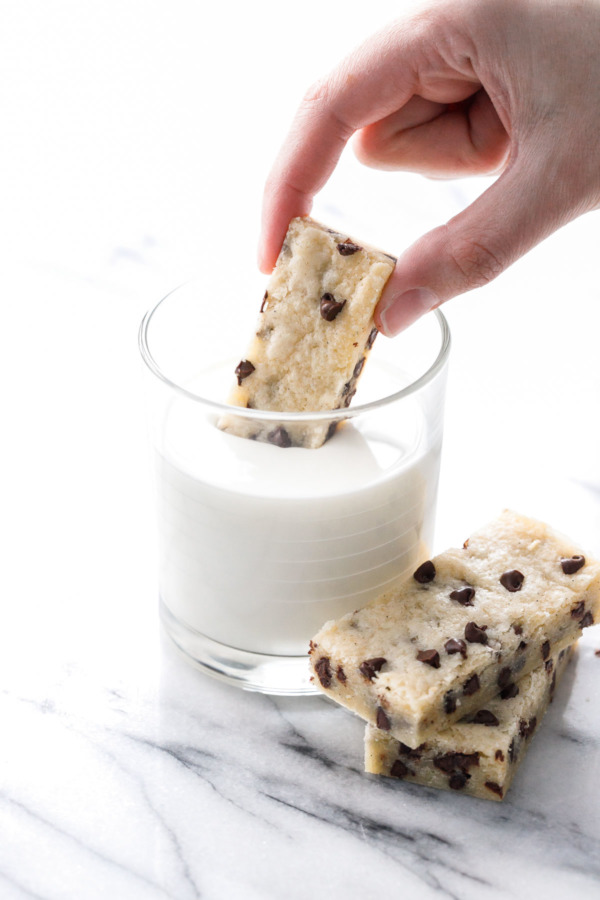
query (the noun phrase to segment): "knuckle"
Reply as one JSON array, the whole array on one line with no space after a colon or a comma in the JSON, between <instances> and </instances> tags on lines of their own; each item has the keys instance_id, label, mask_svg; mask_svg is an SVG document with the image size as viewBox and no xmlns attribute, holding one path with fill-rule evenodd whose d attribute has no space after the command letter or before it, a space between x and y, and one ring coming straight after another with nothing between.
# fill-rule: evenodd
<instances>
[{"instance_id":1,"label":"knuckle","mask_svg":"<svg viewBox=\"0 0 600 900\"><path fill-rule=\"evenodd\" d=\"M504 271L506 263L498 253L494 251L484 242L464 238L453 242L449 248L449 256L456 269L461 280L470 288L482 287L488 284Z\"/></svg>"},{"instance_id":2,"label":"knuckle","mask_svg":"<svg viewBox=\"0 0 600 900\"><path fill-rule=\"evenodd\" d=\"M339 79L333 76L328 78L324 78L313 83L305 93L300 105L299 111L302 121L308 121L327 122L336 134L345 141L351 137L355 128L347 121L344 113L345 103L344 92L340 88Z\"/></svg>"},{"instance_id":3,"label":"knuckle","mask_svg":"<svg viewBox=\"0 0 600 900\"><path fill-rule=\"evenodd\" d=\"M331 91L327 80L323 78L312 83L308 89L306 90L302 99L302 106L306 108L310 108L327 105Z\"/></svg>"}]
</instances>

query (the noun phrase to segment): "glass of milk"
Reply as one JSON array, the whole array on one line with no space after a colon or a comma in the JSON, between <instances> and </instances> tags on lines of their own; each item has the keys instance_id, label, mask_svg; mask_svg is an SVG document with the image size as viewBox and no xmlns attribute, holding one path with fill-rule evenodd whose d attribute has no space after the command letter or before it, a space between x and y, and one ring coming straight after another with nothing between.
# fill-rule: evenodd
<instances>
[{"instance_id":1,"label":"glass of milk","mask_svg":"<svg viewBox=\"0 0 600 900\"><path fill-rule=\"evenodd\" d=\"M243 688L276 694L311 694L307 655L310 639L327 620L340 616L393 589L429 555L432 543L443 428L444 395L450 342L449 330L442 312L430 313L393 341L379 335L367 362L351 407L333 412L282 414L228 406L225 401L255 324L262 294L255 305L240 294L208 299L206 285L191 283L175 289L146 314L140 329L140 347L146 370L151 438L155 456L158 512L160 613L164 628L179 650L202 670ZM333 436L319 449L277 446L226 433L217 426L221 418L233 415L283 426L338 424Z\"/></svg>"}]
</instances>

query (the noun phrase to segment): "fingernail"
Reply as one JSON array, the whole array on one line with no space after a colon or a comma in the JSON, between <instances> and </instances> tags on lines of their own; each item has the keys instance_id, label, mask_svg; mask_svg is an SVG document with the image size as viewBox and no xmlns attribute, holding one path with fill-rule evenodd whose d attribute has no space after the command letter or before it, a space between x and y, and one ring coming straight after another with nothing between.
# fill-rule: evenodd
<instances>
[{"instance_id":1,"label":"fingernail","mask_svg":"<svg viewBox=\"0 0 600 900\"><path fill-rule=\"evenodd\" d=\"M439 297L432 291L427 288L416 288L407 291L393 298L379 314L381 329L386 336L392 337L406 328L420 317L440 304Z\"/></svg>"}]
</instances>

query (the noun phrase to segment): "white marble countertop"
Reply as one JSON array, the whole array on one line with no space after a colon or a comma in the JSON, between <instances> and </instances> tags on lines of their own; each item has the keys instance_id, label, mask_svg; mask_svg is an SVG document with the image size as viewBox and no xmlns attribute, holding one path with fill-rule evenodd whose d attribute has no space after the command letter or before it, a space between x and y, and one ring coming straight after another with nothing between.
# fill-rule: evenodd
<instances>
[{"instance_id":1,"label":"white marble countertop","mask_svg":"<svg viewBox=\"0 0 600 900\"><path fill-rule=\"evenodd\" d=\"M0 881L2 898L155 898L301 898L322 891L333 897L360 898L386 889L416 898L527 898L534 884L545 897L597 898L600 878L599 819L596 786L599 762L597 634L583 640L577 661L565 678L507 798L502 805L364 775L361 756L362 724L320 698L286 699L243 693L200 675L159 643L149 621L154 621L151 604L141 623L130 622L122 634L132 645L115 649L109 633L102 653L86 653L83 633L79 653L57 660L38 652L19 666L13 657L2 687L2 838ZM108 603L112 628L119 611Z\"/></svg>"},{"instance_id":2,"label":"white marble countertop","mask_svg":"<svg viewBox=\"0 0 600 900\"><path fill-rule=\"evenodd\" d=\"M0 48L13 88L2 100L0 123L10 137L3 149L10 178L0 220L4 256L0 366L3 388L0 488L3 534L0 651L0 896L4 900L152 900L280 900L315 896L359 900L379 894L416 900L600 897L600 625L589 629L505 801L493 803L365 775L362 771L361 722L321 698L283 699L244 693L202 675L183 662L159 633L157 617L154 508L135 333L143 313L169 289L197 272L197 249L230 236L233 196L238 216L237 263L252 272L261 182L299 91L320 72L329 33L328 65L366 29L349 15L341 38L331 10L310 0L309 13L321 9L326 22L308 59L300 47L275 49L270 64L290 64L268 98L261 89L273 81L264 55L242 82L233 69L218 101L199 91L215 29L222 48L226 14L205 25L193 3L147 5L142 21L132 3L31 5L15 5ZM542 517L600 555L600 510L598 213L556 234L489 287L446 307L453 335L436 550L457 542L505 505ZM320 199L315 213L395 249L454 213L485 184L440 183L362 172L348 155ZM223 108L223 98L238 100L242 127L258 123L239 171L239 121L219 120L225 142L207 146L200 125ZM227 53L248 67L256 55L244 43L248 13L242 17ZM392 3L382 3L373 27L391 15ZM259 6L259 18L277 7Z\"/></svg>"}]
</instances>

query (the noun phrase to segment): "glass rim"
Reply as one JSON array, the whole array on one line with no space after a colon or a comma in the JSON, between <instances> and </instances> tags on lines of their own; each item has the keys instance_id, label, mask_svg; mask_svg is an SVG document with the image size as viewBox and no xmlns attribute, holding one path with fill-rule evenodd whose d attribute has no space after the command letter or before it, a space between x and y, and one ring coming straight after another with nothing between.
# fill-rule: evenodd
<instances>
[{"instance_id":1,"label":"glass rim","mask_svg":"<svg viewBox=\"0 0 600 900\"><path fill-rule=\"evenodd\" d=\"M188 389L169 378L161 368L151 352L148 339L148 331L153 317L160 307L174 294L193 283L191 280L179 285L169 292L147 311L141 322L138 333L138 347L143 360L150 372L171 389L187 399L201 404L222 415L231 414L250 420L304 422L345 420L382 407L415 394L436 376L448 359L451 341L449 325L446 318L439 308L432 311L428 315L434 314L440 330L440 346L437 356L430 366L414 381L400 390L371 401L340 409L305 412L280 411L251 409L209 399Z\"/></svg>"}]
</instances>

